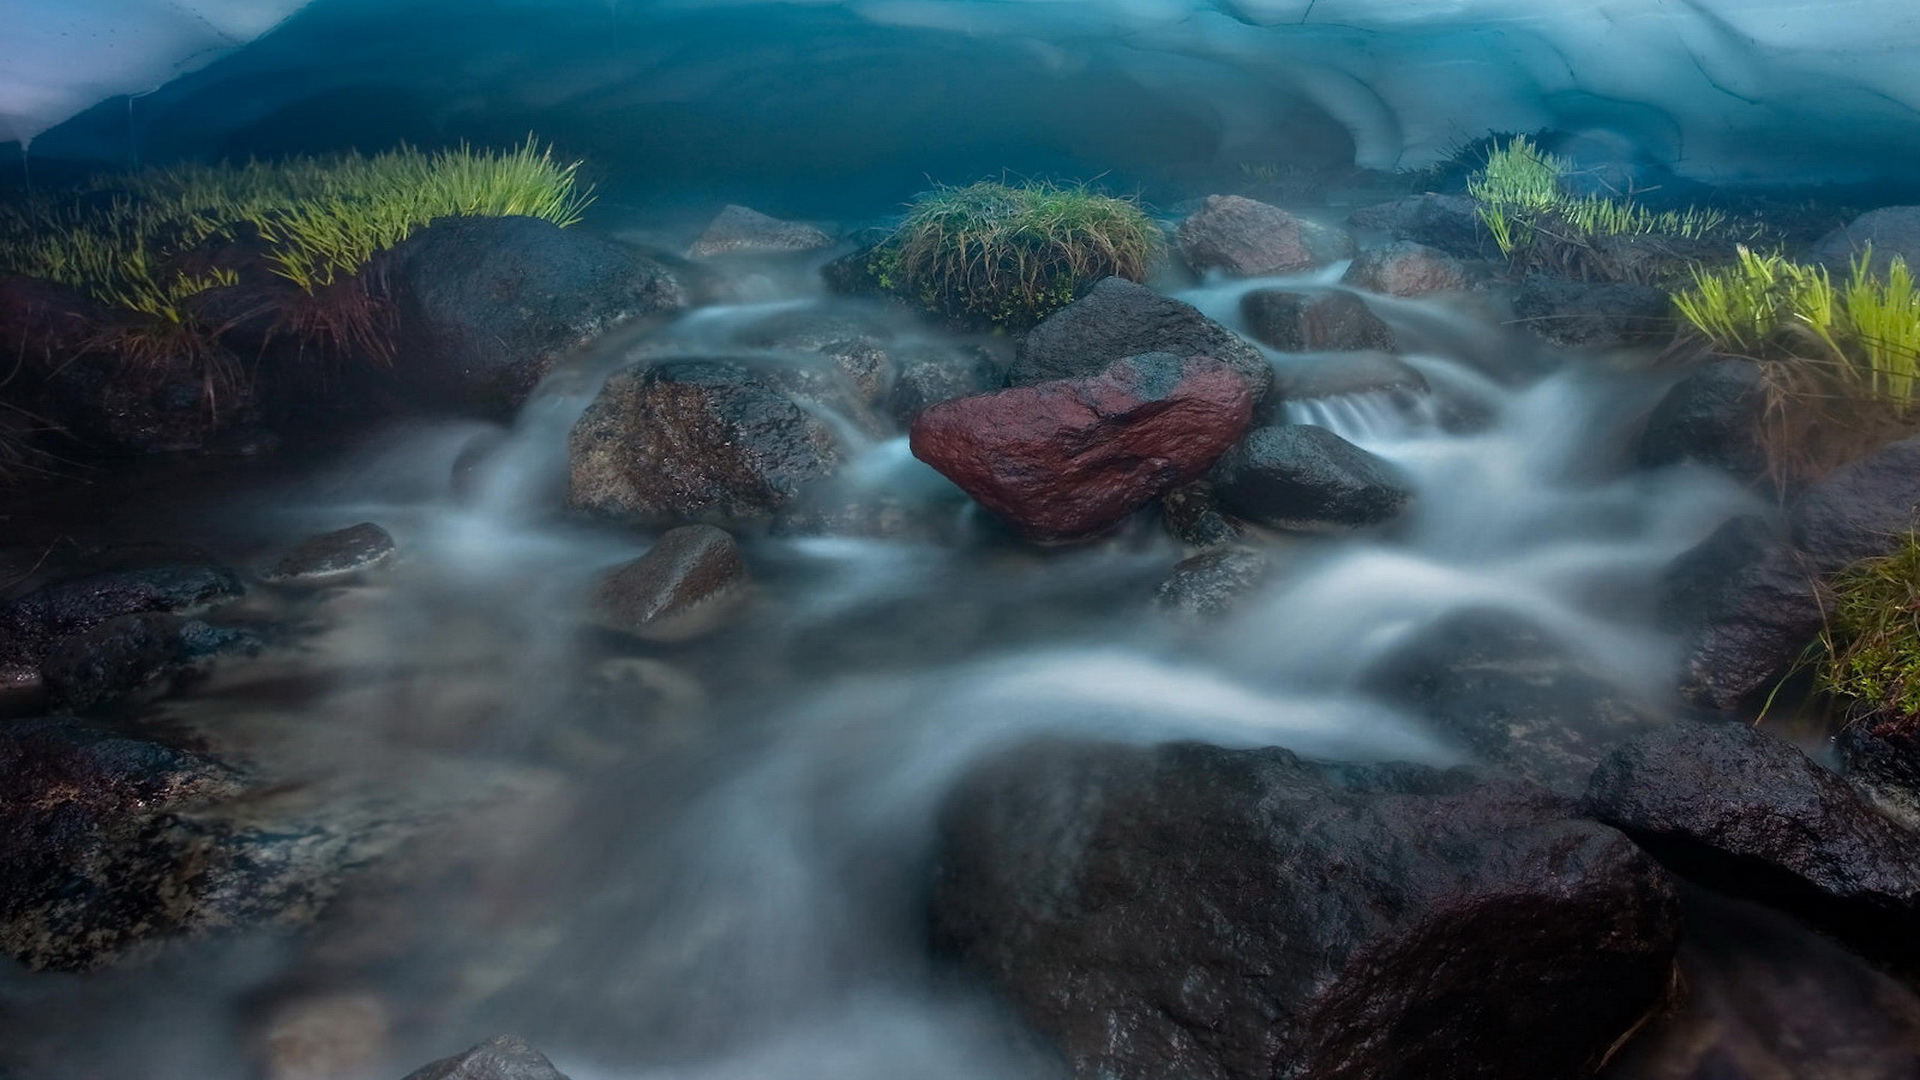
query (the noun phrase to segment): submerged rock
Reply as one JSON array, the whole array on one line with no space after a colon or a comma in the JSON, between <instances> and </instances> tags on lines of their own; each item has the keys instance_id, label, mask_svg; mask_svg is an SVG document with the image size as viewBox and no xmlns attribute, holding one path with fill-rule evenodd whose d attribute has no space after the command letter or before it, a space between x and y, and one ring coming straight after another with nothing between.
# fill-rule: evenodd
<instances>
[{"instance_id":1,"label":"submerged rock","mask_svg":"<svg viewBox=\"0 0 1920 1080\"><path fill-rule=\"evenodd\" d=\"M1162 492L1201 475L1243 434L1252 416L1254 389L1232 367L1210 357L1152 353L1121 360L1096 377L1055 380L952 401L929 408L915 422L910 435L912 452L1029 537L1045 541L1071 541L1107 531Z\"/></svg>"},{"instance_id":2,"label":"submerged rock","mask_svg":"<svg viewBox=\"0 0 1920 1080\"><path fill-rule=\"evenodd\" d=\"M1217 617L1231 611L1266 580L1272 568L1270 558L1262 551L1240 546L1226 546L1192 556L1177 564L1168 578L1156 589L1155 602L1161 609L1183 617L1197 620Z\"/></svg>"},{"instance_id":3,"label":"submerged rock","mask_svg":"<svg viewBox=\"0 0 1920 1080\"><path fill-rule=\"evenodd\" d=\"M931 346L896 350L898 371L885 399L887 413L903 427L908 426L929 407L946 401L990 391L1002 384L1002 374L989 354L977 348Z\"/></svg>"},{"instance_id":4,"label":"submerged rock","mask_svg":"<svg viewBox=\"0 0 1920 1080\"><path fill-rule=\"evenodd\" d=\"M1871 955L1911 964L1920 954L1912 935L1920 915L1920 836L1876 812L1853 788L1790 745L1743 724L1675 722L1617 749L1593 774L1586 796L1593 815L1628 832L1670 867L1718 891L1755 898L1786 908L1837 932Z\"/></svg>"},{"instance_id":5,"label":"submerged rock","mask_svg":"<svg viewBox=\"0 0 1920 1080\"><path fill-rule=\"evenodd\" d=\"M1320 1080L1573 1077L1590 1075L1609 1047L1657 1004L1666 990L1678 932L1678 904L1662 870L1619 832L1587 820L1538 787L1413 766L1313 767L1283 749L1231 750L1188 744L1153 747L1076 744L1029 746L975 770L945 806L933 921L941 944L998 985L1030 1022L1057 1041L1078 1079Z\"/></svg>"},{"instance_id":6,"label":"submerged rock","mask_svg":"<svg viewBox=\"0 0 1920 1080\"><path fill-rule=\"evenodd\" d=\"M397 556L398 550L392 535L377 524L367 522L311 538L296 547L262 574L262 579L275 584L319 587L341 583L390 564Z\"/></svg>"},{"instance_id":7,"label":"submerged rock","mask_svg":"<svg viewBox=\"0 0 1920 1080\"><path fill-rule=\"evenodd\" d=\"M407 1075L403 1080L568 1080L546 1057L519 1038L503 1036L482 1043L462 1053L429 1064Z\"/></svg>"},{"instance_id":8,"label":"submerged rock","mask_svg":"<svg viewBox=\"0 0 1920 1080\"><path fill-rule=\"evenodd\" d=\"M1192 549L1205 550L1240 541L1245 531L1245 527L1222 512L1212 486L1203 479L1176 487L1163 495L1160 502L1162 522L1170 536Z\"/></svg>"},{"instance_id":9,"label":"submerged rock","mask_svg":"<svg viewBox=\"0 0 1920 1080\"><path fill-rule=\"evenodd\" d=\"M1760 437L1765 408L1763 377L1758 363L1738 358L1719 358L1700 365L1675 384L1654 408L1638 446L1638 461L1644 468L1695 462L1723 469L1744 482L1754 482L1768 476L1768 460Z\"/></svg>"},{"instance_id":10,"label":"submerged rock","mask_svg":"<svg viewBox=\"0 0 1920 1080\"><path fill-rule=\"evenodd\" d=\"M1313 295L1279 289L1257 289L1242 296L1240 311L1253 337L1272 348L1289 352L1377 350L1390 353L1398 346L1393 331L1369 309L1360 297L1345 291L1331 291Z\"/></svg>"},{"instance_id":11,"label":"submerged rock","mask_svg":"<svg viewBox=\"0 0 1920 1080\"><path fill-rule=\"evenodd\" d=\"M1087 294L1040 323L1020 341L1007 382L1015 386L1097 374L1116 360L1145 353L1168 353L1178 356L1210 356L1225 363L1250 381L1256 398L1264 397L1272 381L1272 368L1258 348L1185 303L1119 277L1102 280Z\"/></svg>"},{"instance_id":12,"label":"submerged rock","mask_svg":"<svg viewBox=\"0 0 1920 1080\"><path fill-rule=\"evenodd\" d=\"M1411 297L1466 288L1471 283L1466 268L1459 260L1441 250L1411 241L1397 241L1388 245L1363 251L1355 258L1342 278L1343 283L1352 287L1398 297Z\"/></svg>"},{"instance_id":13,"label":"submerged rock","mask_svg":"<svg viewBox=\"0 0 1920 1080\"><path fill-rule=\"evenodd\" d=\"M1405 401L1429 394L1430 387L1425 377L1408 363L1386 353L1369 351L1345 353L1308 362L1284 364L1276 368L1276 390L1280 399L1291 402L1379 393L1392 394Z\"/></svg>"},{"instance_id":14,"label":"submerged rock","mask_svg":"<svg viewBox=\"0 0 1920 1080\"><path fill-rule=\"evenodd\" d=\"M1259 276L1307 269L1349 256L1352 250L1351 240L1336 231L1312 225L1279 208L1237 195L1208 196L1202 209L1182 221L1178 229L1178 243L1184 260L1198 273L1217 268L1238 276Z\"/></svg>"},{"instance_id":15,"label":"submerged rock","mask_svg":"<svg viewBox=\"0 0 1920 1080\"><path fill-rule=\"evenodd\" d=\"M1671 336L1673 324L1672 307L1668 294L1652 286L1619 282L1588 282L1541 274L1529 275L1514 294L1513 307L1517 319L1526 328L1553 343L1568 347L1606 347L1637 343L1662 342Z\"/></svg>"},{"instance_id":16,"label":"submerged rock","mask_svg":"<svg viewBox=\"0 0 1920 1080\"><path fill-rule=\"evenodd\" d=\"M1476 202L1467 196L1424 193L1362 208L1353 212L1349 219L1355 227L1383 231L1396 240L1416 242L1460 258L1482 258L1497 253L1491 235L1487 232Z\"/></svg>"},{"instance_id":17,"label":"submerged rock","mask_svg":"<svg viewBox=\"0 0 1920 1080\"><path fill-rule=\"evenodd\" d=\"M1308 532L1332 532L1383 524L1397 516L1411 497L1411 489L1395 467L1326 429L1311 425L1277 424L1258 427L1221 459L1210 477L1223 505L1237 515L1272 528Z\"/></svg>"},{"instance_id":18,"label":"submerged rock","mask_svg":"<svg viewBox=\"0 0 1920 1080\"><path fill-rule=\"evenodd\" d=\"M690 247L687 255L697 258L736 253L763 253L809 251L833 246L833 239L818 228L803 223L784 221L740 205L727 205Z\"/></svg>"},{"instance_id":19,"label":"submerged rock","mask_svg":"<svg viewBox=\"0 0 1920 1080\"><path fill-rule=\"evenodd\" d=\"M716 629L745 596L749 575L736 541L725 531L706 524L676 528L664 534L646 554L607 573L597 585L591 603L594 620L600 625L647 640L669 642L688 640Z\"/></svg>"},{"instance_id":20,"label":"submerged rock","mask_svg":"<svg viewBox=\"0 0 1920 1080\"><path fill-rule=\"evenodd\" d=\"M1614 748L1666 720L1633 704L1603 674L1581 660L1573 649L1514 612L1495 608L1472 608L1442 616L1412 634L1362 677L1364 688L1421 716L1481 759L1559 791L1579 795L1594 767Z\"/></svg>"},{"instance_id":21,"label":"submerged rock","mask_svg":"<svg viewBox=\"0 0 1920 1080\"><path fill-rule=\"evenodd\" d=\"M45 585L0 607L0 646L37 657L64 638L84 632L118 616L152 612L192 615L242 597L244 589L236 573L224 567L208 565L170 565L95 573Z\"/></svg>"},{"instance_id":22,"label":"submerged rock","mask_svg":"<svg viewBox=\"0 0 1920 1080\"><path fill-rule=\"evenodd\" d=\"M845 453L832 425L756 374L747 363L725 358L687 358L640 362L612 375L571 432L568 505L594 514L651 524L764 520L795 501L809 484L834 474Z\"/></svg>"},{"instance_id":23,"label":"submerged rock","mask_svg":"<svg viewBox=\"0 0 1920 1080\"><path fill-rule=\"evenodd\" d=\"M488 415L502 415L519 406L560 357L626 322L685 306L687 293L671 268L632 249L578 229L562 229L547 221L526 217L464 217L437 220L396 247L385 264L396 313L400 373L430 405Z\"/></svg>"},{"instance_id":24,"label":"submerged rock","mask_svg":"<svg viewBox=\"0 0 1920 1080\"><path fill-rule=\"evenodd\" d=\"M153 612L120 616L60 642L47 651L40 664L50 702L57 708L82 709L110 701L190 670L218 655L257 652L263 643L251 632L217 627L165 613Z\"/></svg>"}]
</instances>

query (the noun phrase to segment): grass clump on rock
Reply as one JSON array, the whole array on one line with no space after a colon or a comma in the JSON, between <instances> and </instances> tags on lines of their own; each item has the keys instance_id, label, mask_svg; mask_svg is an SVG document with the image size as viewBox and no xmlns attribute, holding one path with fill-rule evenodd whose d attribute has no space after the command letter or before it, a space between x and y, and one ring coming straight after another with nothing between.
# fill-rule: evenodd
<instances>
[{"instance_id":1,"label":"grass clump on rock","mask_svg":"<svg viewBox=\"0 0 1920 1080\"><path fill-rule=\"evenodd\" d=\"M1101 195L1081 186L982 182L963 187L943 187L920 197L896 231L876 249L869 266L881 288L964 324L1016 329L1032 326L1066 305L1098 281L1113 276L1141 282L1162 238L1157 227L1132 200Z\"/></svg>"},{"instance_id":2,"label":"grass clump on rock","mask_svg":"<svg viewBox=\"0 0 1920 1080\"><path fill-rule=\"evenodd\" d=\"M1920 409L1920 288L1904 258L1892 258L1884 272L1875 270L1870 249L1854 259L1845 282L1837 282L1825 266L1796 263L1777 253L1759 253L1742 246L1734 263L1720 268L1695 267L1690 286L1675 295L1674 304L1692 336L1717 352L1752 359L1760 365L1766 397L1761 441L1778 480L1802 477L1849 458L1891 432L1910 426Z\"/></svg>"},{"instance_id":3,"label":"grass clump on rock","mask_svg":"<svg viewBox=\"0 0 1920 1080\"><path fill-rule=\"evenodd\" d=\"M1908 536L1898 551L1888 557L1865 561L1839 573L1832 582L1833 601L1823 642L1826 654L1818 669L1819 686L1857 711L1905 717L1920 711L1920 538Z\"/></svg>"},{"instance_id":4,"label":"grass clump on rock","mask_svg":"<svg viewBox=\"0 0 1920 1080\"><path fill-rule=\"evenodd\" d=\"M207 252L235 244L255 249L271 273L309 296L322 296L338 285L353 285L370 260L438 217L528 215L566 226L576 223L593 196L576 180L580 162L562 162L532 138L514 149L493 152L466 147L430 152L407 146L375 155L352 153L232 166L191 165L103 177L65 198L43 195L0 209L0 270L70 286L130 317L121 334L130 356L176 354L175 343L210 340L220 330L198 317L193 299L215 288L243 283L235 268L208 263ZM368 328L358 315L330 327L349 336L364 336ZM167 347L142 350L142 341Z\"/></svg>"},{"instance_id":5,"label":"grass clump on rock","mask_svg":"<svg viewBox=\"0 0 1920 1080\"><path fill-rule=\"evenodd\" d=\"M1489 148L1483 167L1468 178L1467 193L1477 202L1479 215L1503 256L1520 269L1552 272L1583 278L1633 279L1645 273L1609 255L1606 242L1618 238L1650 237L1671 240L1702 240L1722 235L1732 227L1726 215L1718 210L1689 207L1681 210L1654 211L1629 198L1573 194L1567 187L1575 168L1568 159L1543 150L1527 136L1517 136Z\"/></svg>"}]
</instances>

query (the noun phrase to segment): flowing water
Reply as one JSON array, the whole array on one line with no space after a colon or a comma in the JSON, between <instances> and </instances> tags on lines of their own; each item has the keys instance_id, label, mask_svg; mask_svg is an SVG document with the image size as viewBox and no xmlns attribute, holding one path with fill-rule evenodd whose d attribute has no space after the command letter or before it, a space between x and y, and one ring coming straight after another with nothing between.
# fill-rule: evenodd
<instances>
[{"instance_id":1,"label":"flowing water","mask_svg":"<svg viewBox=\"0 0 1920 1080\"><path fill-rule=\"evenodd\" d=\"M856 453L841 482L918 501L958 539L750 538L757 596L740 625L700 644L642 648L581 629L584 596L595 575L646 550L648 535L568 521L559 514L567 432L622 352L605 348L554 374L509 431L456 422L398 429L313 473L225 503L212 525L270 546L365 519L388 526L406 558L388 577L298 612L310 632L252 662L227 664L192 696L164 704L174 719L343 800L398 797L458 808L430 846L346 895L312 942L265 934L182 947L130 975L47 977L7 984L14 1011L48 1021L32 1077L227 1080L258 1075L256 1033L298 1001L377 999L364 1075L383 1078L505 1030L528 1036L578 1080L622 1077L977 1080L1043 1075L1045 1067L979 993L942 975L925 955L922 907L935 810L957 775L983 755L1045 734L1283 746L1316 758L1454 763L1469 758L1441 734L1354 689L1365 667L1445 612L1484 605L1515 611L1568 643L1633 695L1664 704L1675 658L1650 618L1653 586L1664 564L1753 500L1715 472L1630 468L1629 438L1664 379L1599 357L1563 355L1509 332L1484 312L1442 300L1382 303L1431 394L1378 393L1287 404L1288 419L1326 426L1400 467L1417 492L1407 521L1377 537L1275 541L1277 577L1229 619L1194 627L1154 610L1151 593L1182 553L1149 521L1081 549L1039 552L1005 541L896 439L847 432ZM726 350L744 325L825 301L771 285L747 303L699 310L648 334L646 349ZM1184 298L1233 325L1239 294L1252 287L1335 288L1330 274L1196 287ZM495 446L461 500L446 478L476 438Z\"/></svg>"}]
</instances>

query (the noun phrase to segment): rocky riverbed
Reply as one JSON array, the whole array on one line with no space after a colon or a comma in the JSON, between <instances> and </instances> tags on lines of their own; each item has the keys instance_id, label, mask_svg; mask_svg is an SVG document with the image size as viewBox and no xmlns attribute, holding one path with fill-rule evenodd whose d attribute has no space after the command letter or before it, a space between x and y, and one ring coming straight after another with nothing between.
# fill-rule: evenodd
<instances>
[{"instance_id":1,"label":"rocky riverbed","mask_svg":"<svg viewBox=\"0 0 1920 1080\"><path fill-rule=\"evenodd\" d=\"M448 218L414 235L382 266L394 359L316 384L268 339L252 396L214 414L176 382L83 384L87 306L40 281L0 280L0 351L33 359L0 395L58 427L43 466L0 496L0 995L7 1080L442 1080L763 1076L998 1078L1906 1078L1919 1071L1920 751L1900 722L1828 725L1793 679L1822 630L1834 573L1898 550L1920 514L1920 436L1891 429L1830 469L1775 486L1763 462L1764 387L1752 360L1677 350L1670 298L1643 273L1606 281L1509 267L1463 195L1350 193L1289 208L1211 191L1162 216L1167 243L1146 281L1104 278L1030 329L971 328L872 293L872 230L727 208L695 226ZM1890 207L1799 241L1813 260L1920 253L1920 207ZM1608 265L1699 255L1632 249Z\"/></svg>"}]
</instances>

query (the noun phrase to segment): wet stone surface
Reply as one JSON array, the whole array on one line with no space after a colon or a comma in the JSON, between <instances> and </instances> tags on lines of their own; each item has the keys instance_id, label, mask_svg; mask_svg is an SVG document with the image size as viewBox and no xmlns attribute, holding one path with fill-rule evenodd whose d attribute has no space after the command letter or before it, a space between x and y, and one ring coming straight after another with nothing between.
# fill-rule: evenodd
<instances>
[{"instance_id":1,"label":"wet stone surface","mask_svg":"<svg viewBox=\"0 0 1920 1080\"><path fill-rule=\"evenodd\" d=\"M315 537L302 543L262 573L262 579L277 585L319 587L347 582L363 574L390 565L398 556L398 548L390 532L375 523L367 522Z\"/></svg>"}]
</instances>

